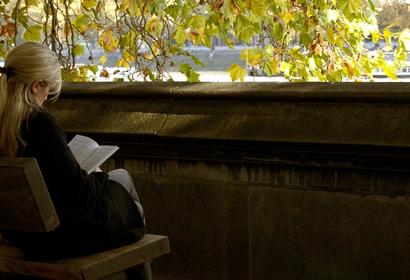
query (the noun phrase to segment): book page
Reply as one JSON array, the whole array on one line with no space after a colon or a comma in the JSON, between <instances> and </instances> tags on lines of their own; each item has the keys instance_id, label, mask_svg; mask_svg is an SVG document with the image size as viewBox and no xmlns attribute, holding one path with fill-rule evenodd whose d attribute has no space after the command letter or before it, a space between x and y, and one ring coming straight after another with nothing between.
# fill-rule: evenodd
<instances>
[{"instance_id":1,"label":"book page","mask_svg":"<svg viewBox=\"0 0 410 280\"><path fill-rule=\"evenodd\" d=\"M81 135L76 135L68 144L68 145L77 161L80 165L82 168L84 163L89 157L90 157L93 152L99 148L99 144L92 139L88 137Z\"/></svg>"},{"instance_id":2,"label":"book page","mask_svg":"<svg viewBox=\"0 0 410 280\"><path fill-rule=\"evenodd\" d=\"M118 146L106 146L102 145L97 149L93 152L93 154L88 157L83 164L82 167L85 170L89 173L93 172L95 169L108 159L111 155L115 153L119 148Z\"/></svg>"}]
</instances>

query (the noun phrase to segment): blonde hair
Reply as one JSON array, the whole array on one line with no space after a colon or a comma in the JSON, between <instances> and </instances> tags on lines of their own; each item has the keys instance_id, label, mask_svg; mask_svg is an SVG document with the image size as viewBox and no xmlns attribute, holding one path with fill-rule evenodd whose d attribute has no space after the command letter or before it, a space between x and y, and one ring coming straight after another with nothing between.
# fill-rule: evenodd
<instances>
[{"instance_id":1,"label":"blonde hair","mask_svg":"<svg viewBox=\"0 0 410 280\"><path fill-rule=\"evenodd\" d=\"M7 55L4 64L3 73L0 77L0 156L16 156L20 145L24 145L24 141L21 137L21 126L23 121L27 119L30 114L39 107L36 103L31 92L31 86L36 82L41 81L46 83L52 90L52 95L51 100L57 100L61 89L61 67L58 61L58 57L47 47L41 43L33 42L27 42L13 48Z\"/></svg>"}]
</instances>

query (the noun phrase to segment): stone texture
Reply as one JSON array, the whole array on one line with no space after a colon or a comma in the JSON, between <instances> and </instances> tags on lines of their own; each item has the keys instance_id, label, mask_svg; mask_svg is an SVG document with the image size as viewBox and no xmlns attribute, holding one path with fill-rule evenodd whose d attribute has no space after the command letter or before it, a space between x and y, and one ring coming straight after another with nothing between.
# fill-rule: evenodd
<instances>
[{"instance_id":1,"label":"stone texture","mask_svg":"<svg viewBox=\"0 0 410 280\"><path fill-rule=\"evenodd\" d=\"M265 279L270 275L269 279L410 279L410 268L408 264L410 257L410 201L408 197L397 197L393 199L388 197L371 195L363 196L338 193L320 192L266 188L253 188L250 192L249 214L250 218L250 254L252 279Z\"/></svg>"},{"instance_id":2,"label":"stone texture","mask_svg":"<svg viewBox=\"0 0 410 280\"><path fill-rule=\"evenodd\" d=\"M120 149L105 166L106 170L122 167L130 171L135 181L146 211L149 232L169 235L172 253L153 262L154 273L167 279L183 280L274 279L410 279L410 273L410 205L408 195L410 191L410 125L410 84L350 83L335 84L321 83L270 84L238 83L214 84L159 83L137 84L108 84L94 87L84 84L68 85L58 102L50 106L50 110L70 133L91 134L97 141L120 145Z\"/></svg>"}]
</instances>

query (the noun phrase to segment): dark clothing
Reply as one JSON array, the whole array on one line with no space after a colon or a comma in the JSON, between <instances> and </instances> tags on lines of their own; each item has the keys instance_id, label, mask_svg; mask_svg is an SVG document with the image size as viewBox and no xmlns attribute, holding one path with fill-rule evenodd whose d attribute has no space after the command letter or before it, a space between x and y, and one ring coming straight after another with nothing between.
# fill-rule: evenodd
<instances>
[{"instance_id":1,"label":"dark clothing","mask_svg":"<svg viewBox=\"0 0 410 280\"><path fill-rule=\"evenodd\" d=\"M105 250L134 242L143 236L143 222L137 207L127 191L119 184L108 179L108 174L104 172L94 172L88 175L86 171L82 170L67 145L64 131L54 118L44 110L40 109L33 113L22 125L22 137L26 144L21 150L19 156L36 158L40 168L61 223L55 231L47 233L35 233L11 231L4 231L3 235L33 257L39 258L62 257L86 254Z\"/></svg>"}]
</instances>

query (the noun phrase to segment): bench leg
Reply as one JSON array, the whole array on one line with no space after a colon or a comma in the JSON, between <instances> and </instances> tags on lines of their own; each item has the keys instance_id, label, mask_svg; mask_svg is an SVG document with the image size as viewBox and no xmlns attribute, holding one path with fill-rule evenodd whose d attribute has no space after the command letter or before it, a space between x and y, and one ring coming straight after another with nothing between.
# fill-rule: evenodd
<instances>
[{"instance_id":1,"label":"bench leg","mask_svg":"<svg viewBox=\"0 0 410 280\"><path fill-rule=\"evenodd\" d=\"M152 276L150 263L149 261L144 263L144 267L145 275L147 280L152 280Z\"/></svg>"}]
</instances>

